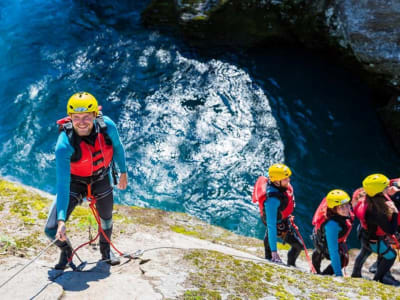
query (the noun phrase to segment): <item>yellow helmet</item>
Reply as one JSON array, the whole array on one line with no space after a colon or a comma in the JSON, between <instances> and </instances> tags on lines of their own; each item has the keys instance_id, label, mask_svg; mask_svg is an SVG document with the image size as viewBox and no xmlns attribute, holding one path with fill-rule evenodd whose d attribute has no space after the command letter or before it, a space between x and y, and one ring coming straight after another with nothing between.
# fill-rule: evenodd
<instances>
[{"instance_id":1,"label":"yellow helmet","mask_svg":"<svg viewBox=\"0 0 400 300\"><path fill-rule=\"evenodd\" d=\"M85 92L78 92L71 96L68 101L67 106L67 114L69 115L75 113L80 113L95 112L97 116L98 110L98 103L95 97L89 93Z\"/></svg>"},{"instance_id":2,"label":"yellow helmet","mask_svg":"<svg viewBox=\"0 0 400 300\"><path fill-rule=\"evenodd\" d=\"M332 190L327 194L326 199L328 208L333 208L350 202L350 196L344 191L339 189L336 189Z\"/></svg>"},{"instance_id":3,"label":"yellow helmet","mask_svg":"<svg viewBox=\"0 0 400 300\"><path fill-rule=\"evenodd\" d=\"M381 174L373 174L368 176L363 180L362 184L365 191L368 195L368 196L372 197L379 193L383 192L385 188L389 185L389 180L385 175Z\"/></svg>"},{"instance_id":4,"label":"yellow helmet","mask_svg":"<svg viewBox=\"0 0 400 300\"><path fill-rule=\"evenodd\" d=\"M275 181L279 181L284 179L290 177L292 173L289 167L283 164L278 163L270 166L268 172L270 181L274 182Z\"/></svg>"}]
</instances>

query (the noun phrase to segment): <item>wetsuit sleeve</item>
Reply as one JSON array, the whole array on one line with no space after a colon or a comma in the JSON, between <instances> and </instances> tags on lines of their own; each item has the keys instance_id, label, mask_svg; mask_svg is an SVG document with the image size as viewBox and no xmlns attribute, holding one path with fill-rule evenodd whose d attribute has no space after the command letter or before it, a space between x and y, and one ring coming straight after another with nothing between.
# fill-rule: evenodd
<instances>
[{"instance_id":1,"label":"wetsuit sleeve","mask_svg":"<svg viewBox=\"0 0 400 300\"><path fill-rule=\"evenodd\" d=\"M268 240L271 251L273 252L277 251L277 219L278 209L280 205L280 200L274 197L271 197L266 200L265 204L265 208L267 219Z\"/></svg>"},{"instance_id":2,"label":"wetsuit sleeve","mask_svg":"<svg viewBox=\"0 0 400 300\"><path fill-rule=\"evenodd\" d=\"M57 195L56 196L57 220L66 220L67 211L69 203L70 185L70 160L72 155L74 151L73 147L69 144L68 138L65 132L61 132L59 136L57 141L55 153L56 157L56 177L57 181L56 188Z\"/></svg>"},{"instance_id":3,"label":"wetsuit sleeve","mask_svg":"<svg viewBox=\"0 0 400 300\"><path fill-rule=\"evenodd\" d=\"M120 139L116 125L111 119L105 116L104 115L104 120L107 126L107 132L111 140L112 140L113 148L114 155L113 156L114 161L117 163L119 170L121 173L125 173L127 171L126 168L126 160L125 151Z\"/></svg>"},{"instance_id":4,"label":"wetsuit sleeve","mask_svg":"<svg viewBox=\"0 0 400 300\"><path fill-rule=\"evenodd\" d=\"M326 223L325 228L326 237L328 249L331 260L331 264L333 269L336 276L343 276L341 268L341 261L339 252L338 241L339 233L341 229L338 223L332 220L331 220Z\"/></svg>"}]
</instances>

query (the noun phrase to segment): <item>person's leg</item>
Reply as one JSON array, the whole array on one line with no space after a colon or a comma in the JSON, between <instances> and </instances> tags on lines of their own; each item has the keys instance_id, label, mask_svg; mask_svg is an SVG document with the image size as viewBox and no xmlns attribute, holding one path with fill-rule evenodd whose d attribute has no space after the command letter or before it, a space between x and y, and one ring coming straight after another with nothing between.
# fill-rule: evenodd
<instances>
[{"instance_id":1,"label":"person's leg","mask_svg":"<svg viewBox=\"0 0 400 300\"><path fill-rule=\"evenodd\" d=\"M113 190L110 184L109 177L107 175L104 179L96 182L92 184L93 193L96 199L96 207L100 216L101 226L108 239L111 241L112 232L113 226L112 218L113 204ZM102 260L105 260L111 264L114 265L119 263L119 260L113 260L113 254L110 248L110 245L105 237L100 233L100 251L102 256Z\"/></svg>"},{"instance_id":2,"label":"person's leg","mask_svg":"<svg viewBox=\"0 0 400 300\"><path fill-rule=\"evenodd\" d=\"M347 266L348 264L348 252L347 245L344 243L340 243L339 246L339 252L341 263L341 267L343 268ZM324 275L332 275L334 274L334 270L331 264L329 265L328 265L322 273ZM327 255L327 258L330 259L329 255Z\"/></svg>"},{"instance_id":3,"label":"person's leg","mask_svg":"<svg viewBox=\"0 0 400 300\"><path fill-rule=\"evenodd\" d=\"M72 183L71 181L70 190L70 196L69 203L67 211L66 220L67 221L77 204L79 204L82 200L82 194L84 190L84 186L80 184ZM68 258L70 258L72 254L73 250L69 244L65 241L56 240L55 245L60 248L61 252L60 254L59 261L54 268L62 270L66 269L68 264ZM49 215L45 227L45 234L52 240L54 241L58 226L57 219L56 199L52 205L50 209Z\"/></svg>"},{"instance_id":4,"label":"person's leg","mask_svg":"<svg viewBox=\"0 0 400 300\"><path fill-rule=\"evenodd\" d=\"M268 229L266 229L264 240L265 257L265 259L271 260L272 258L271 250L269 245L268 236Z\"/></svg>"},{"instance_id":5,"label":"person's leg","mask_svg":"<svg viewBox=\"0 0 400 300\"><path fill-rule=\"evenodd\" d=\"M352 274L351 277L360 278L362 277L362 267L369 256L371 255L372 251L369 245L369 242L361 235L363 234L359 234L359 238L361 242L361 249L359 253L356 258L353 268Z\"/></svg>"},{"instance_id":6,"label":"person's leg","mask_svg":"<svg viewBox=\"0 0 400 300\"><path fill-rule=\"evenodd\" d=\"M300 239L294 231L289 230L286 235L284 239L284 241L291 245L291 249L288 252L288 257L287 264L290 266L295 266L296 261L301 252L301 250L304 248Z\"/></svg>"},{"instance_id":7,"label":"person's leg","mask_svg":"<svg viewBox=\"0 0 400 300\"><path fill-rule=\"evenodd\" d=\"M321 274L320 268L321 262L323 258L323 255L317 248L313 251L312 256L312 263L317 273L317 274Z\"/></svg>"},{"instance_id":8,"label":"person's leg","mask_svg":"<svg viewBox=\"0 0 400 300\"><path fill-rule=\"evenodd\" d=\"M321 274L324 275L333 275L334 273L334 272L333 268L331 264L329 264L324 270Z\"/></svg>"},{"instance_id":9,"label":"person's leg","mask_svg":"<svg viewBox=\"0 0 400 300\"><path fill-rule=\"evenodd\" d=\"M377 253L377 254L382 257L378 260L378 265L377 270L373 279L377 281L383 282L383 278L386 273L389 272L397 256L395 251L388 245L386 241L382 240L375 244L371 244L371 247L373 251ZM395 283L398 284L398 282Z\"/></svg>"}]
</instances>

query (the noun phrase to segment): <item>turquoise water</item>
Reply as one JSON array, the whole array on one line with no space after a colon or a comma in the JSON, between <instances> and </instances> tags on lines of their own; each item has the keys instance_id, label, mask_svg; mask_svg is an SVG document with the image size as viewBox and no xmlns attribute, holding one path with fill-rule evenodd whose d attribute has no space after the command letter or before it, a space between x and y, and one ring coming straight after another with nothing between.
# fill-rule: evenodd
<instances>
[{"instance_id":1,"label":"turquoise water","mask_svg":"<svg viewBox=\"0 0 400 300\"><path fill-rule=\"evenodd\" d=\"M79 4L73 1L35 1L4 1L0 5L0 174L51 193L55 193L55 164L54 149L57 136L56 120L64 117L67 98L76 91L85 90L95 95L103 107L103 111L117 123L127 152L129 186L126 192L117 191L117 203L185 212L238 233L263 238L264 229L258 217L257 207L251 203L252 186L258 176L264 174L270 162L285 161L292 169L297 203L295 216L306 240L311 231L311 218L322 197L331 189L339 187L351 192L358 187L365 176L373 172L382 172L392 177L399 176L399 159L389 144L370 104L370 91L359 79L325 58L294 48L277 48L267 47L245 51L226 49L212 49L204 53L190 47L178 36L165 35L142 27L139 14L146 4L121 4L99 10L96 6Z\"/></svg>"}]
</instances>

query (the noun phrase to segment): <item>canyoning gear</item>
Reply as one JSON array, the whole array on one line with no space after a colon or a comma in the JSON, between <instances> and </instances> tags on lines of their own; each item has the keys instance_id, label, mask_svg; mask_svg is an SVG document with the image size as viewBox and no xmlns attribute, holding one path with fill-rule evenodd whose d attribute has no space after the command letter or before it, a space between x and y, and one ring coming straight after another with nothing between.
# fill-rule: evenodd
<instances>
[{"instance_id":1,"label":"canyoning gear","mask_svg":"<svg viewBox=\"0 0 400 300\"><path fill-rule=\"evenodd\" d=\"M131 259L134 258L129 254L125 254L118 250L111 241L112 227L112 222L111 218L109 219L104 219L100 217L99 212L96 207L97 207L97 201L96 197L92 193L92 188L91 184L87 184L87 199L89 203L89 208L90 208L95 219L98 225L98 232L96 236L92 239L85 243L79 246L73 251L72 256L82 247L93 242L100 236L100 249L103 257L107 257L107 262L111 264L118 264L120 260L116 258L111 251L108 251L108 247L104 245L104 240L121 256ZM110 227L103 229L103 225Z\"/></svg>"},{"instance_id":2,"label":"canyoning gear","mask_svg":"<svg viewBox=\"0 0 400 300\"><path fill-rule=\"evenodd\" d=\"M289 167L283 164L277 163L278 164L274 164L269 167L268 174L269 179L273 182L278 181L280 181L291 176L293 174L292 173Z\"/></svg>"},{"instance_id":3,"label":"canyoning gear","mask_svg":"<svg viewBox=\"0 0 400 300\"><path fill-rule=\"evenodd\" d=\"M377 236L378 237L383 237L389 234L385 232L381 227L381 226L377 225L376 228L375 232L370 232L372 231L368 230L368 226L366 218L368 207L367 199L365 198L368 196L364 196L359 199L356 205L353 209L355 214L360 221L362 228L363 228L368 232ZM383 194L383 196L388 200L386 201L391 201L391 200L387 195ZM396 213L396 217L397 219L397 215ZM393 232L389 233L392 234Z\"/></svg>"},{"instance_id":4,"label":"canyoning gear","mask_svg":"<svg viewBox=\"0 0 400 300\"><path fill-rule=\"evenodd\" d=\"M113 204L113 189L111 185L109 174L105 174L102 178L99 178L92 183L92 189L94 194L97 198L96 206L98 210L100 217L105 220L109 220L112 218ZM83 200L87 195L87 184L88 182L72 180L70 186L70 195L65 220L68 220L76 206L82 204ZM51 239L54 239L57 229L58 223L57 225L58 215L56 200L50 209L49 215L46 223L45 230L46 235Z\"/></svg>"},{"instance_id":5,"label":"canyoning gear","mask_svg":"<svg viewBox=\"0 0 400 300\"><path fill-rule=\"evenodd\" d=\"M373 278L373 280L380 281L378 282L389 284L395 284L397 283L393 282L387 278L386 279L386 280L383 279L386 273L390 270L394 263L396 257L389 259L382 258L380 262L379 263L378 268Z\"/></svg>"},{"instance_id":6,"label":"canyoning gear","mask_svg":"<svg viewBox=\"0 0 400 300\"><path fill-rule=\"evenodd\" d=\"M102 256L102 260L106 261L109 264L113 266L116 265L120 264L120 259L114 255L114 254L111 250L109 242L105 239L105 238L101 233L100 238L100 251ZM109 240L111 240L112 231L112 227L108 229L104 229L104 233L105 233Z\"/></svg>"},{"instance_id":7,"label":"canyoning gear","mask_svg":"<svg viewBox=\"0 0 400 300\"><path fill-rule=\"evenodd\" d=\"M329 264L322 272L320 268L322 260L325 258L332 261L335 261L335 259L332 259L328 252L323 252L318 249L314 249L312 256L312 263L315 269L317 274L327 275L331 275L335 274L337 276L342 276L342 274L341 269L347 266L349 261L348 252L348 250L346 244L342 243L341 242L338 246L339 260L339 266L334 268L333 263ZM335 272L335 268L337 268L340 270Z\"/></svg>"},{"instance_id":8,"label":"canyoning gear","mask_svg":"<svg viewBox=\"0 0 400 300\"><path fill-rule=\"evenodd\" d=\"M76 150L81 148L79 146L74 148L74 144L68 137L65 131L63 129L58 137L56 148L56 164L57 186L56 190L57 220L65 220L70 196L70 185L71 181L84 179L85 182L90 181L95 181L99 178L103 178L106 174L108 170L99 170L100 174L86 178L77 176L78 178L71 176L71 158L74 159ZM106 125L106 133L112 142L113 152L113 158L121 173L125 173L126 169L125 152L123 147L115 124L111 119L106 116L102 116L103 120ZM93 140L97 137L87 136L84 140ZM98 127L96 124L93 131L95 131ZM75 139L76 134L73 134L73 139ZM98 118L93 122L97 123Z\"/></svg>"},{"instance_id":9,"label":"canyoning gear","mask_svg":"<svg viewBox=\"0 0 400 300\"><path fill-rule=\"evenodd\" d=\"M260 176L257 180L253 190L252 199L252 203L258 203L260 215L265 225L265 201L270 197L276 197L280 202L278 219L284 219L288 217L293 212L295 205L295 201L293 192L293 188L289 182L288 188L283 191L281 191L277 188L274 190L267 192L268 186L272 184L267 177Z\"/></svg>"},{"instance_id":10,"label":"canyoning gear","mask_svg":"<svg viewBox=\"0 0 400 300\"><path fill-rule=\"evenodd\" d=\"M297 258L301 251L302 246L299 239L290 227L288 218L294 210L295 204L293 192L293 188L289 183L287 187L277 187L264 176L260 176L257 181L254 187L252 198L253 204L258 202L261 219L267 227L264 240L265 254L266 259L271 259L271 252L277 251L277 237L280 237L284 243L288 243L292 246L290 251L288 253L288 264L294 266Z\"/></svg>"},{"instance_id":11,"label":"canyoning gear","mask_svg":"<svg viewBox=\"0 0 400 300\"><path fill-rule=\"evenodd\" d=\"M68 101L67 106L67 113L68 115L76 113L85 113L94 112L97 114L99 110L98 109L98 103L95 97L89 93L85 92L78 92L71 96Z\"/></svg>"},{"instance_id":12,"label":"canyoning gear","mask_svg":"<svg viewBox=\"0 0 400 300\"><path fill-rule=\"evenodd\" d=\"M321 201L319 206L314 214L312 221L312 225L314 225L314 229L313 232L318 238L322 235L324 235L324 230L323 226L331 219L338 223L342 229L339 233L338 243L345 243L350 233L352 228L352 224L354 220L354 214L351 212L348 218L337 215L334 215L328 218L327 213L328 205L327 201L327 197ZM350 201L350 198L347 199Z\"/></svg>"},{"instance_id":13,"label":"canyoning gear","mask_svg":"<svg viewBox=\"0 0 400 300\"><path fill-rule=\"evenodd\" d=\"M61 252L60 254L59 261L54 267L54 269L61 270L65 270L69 265L75 271L76 267L72 261L69 262L69 258L71 258L73 250L69 244L65 241L56 240L55 245L60 248Z\"/></svg>"},{"instance_id":14,"label":"canyoning gear","mask_svg":"<svg viewBox=\"0 0 400 300\"><path fill-rule=\"evenodd\" d=\"M288 205L288 199L285 194L289 190L281 187L277 187L272 183L268 185L267 190L268 199L265 203L265 212L267 227L269 234L269 242L272 251L276 251L277 247L277 236L279 236L278 232L286 232L289 228L284 226L289 222L287 220L290 215L289 213L293 211L294 204L293 200L291 205Z\"/></svg>"},{"instance_id":15,"label":"canyoning gear","mask_svg":"<svg viewBox=\"0 0 400 300\"><path fill-rule=\"evenodd\" d=\"M112 145L107 145L104 135L100 133L97 138L94 146L86 144L83 140L80 144L80 148L81 158L75 162L71 161L71 174L81 177L86 177L99 174L103 170L109 167L111 163L113 156L113 149Z\"/></svg>"},{"instance_id":16,"label":"canyoning gear","mask_svg":"<svg viewBox=\"0 0 400 300\"><path fill-rule=\"evenodd\" d=\"M318 230L318 233L313 232L312 238L314 245L315 249L312 256L313 264L318 274L321 274L320 266L322 259L327 258L325 259L331 260L331 264L321 273L330 275L334 274L337 276L343 276L341 269L347 266L349 261L347 244L344 242L338 242L340 234L343 229L340 224L332 219L331 219L323 225L323 230Z\"/></svg>"},{"instance_id":17,"label":"canyoning gear","mask_svg":"<svg viewBox=\"0 0 400 300\"><path fill-rule=\"evenodd\" d=\"M296 261L301 252L301 251L303 247L301 241L298 236L292 228L291 229L291 226L289 230L278 235L282 240L284 244L288 244L292 247L291 248L288 252L287 260L287 264L290 266L295 266ZM272 258L271 253L272 252L269 244L268 230L266 230L264 240L265 258L269 260L273 259ZM287 224L288 228L291 225Z\"/></svg>"},{"instance_id":18,"label":"canyoning gear","mask_svg":"<svg viewBox=\"0 0 400 300\"><path fill-rule=\"evenodd\" d=\"M325 259L331 260L331 263L321 274L335 274L337 276L342 276L342 271L340 270L348 264L348 255L346 241L351 231L354 218L354 216L350 211L350 216L343 216L328 210L348 203L350 199L349 195L345 192L341 190L331 190L321 202L314 214L312 222L314 226L312 237L315 249L312 256L313 264L318 273L321 273L320 266L322 259L327 258Z\"/></svg>"},{"instance_id":19,"label":"canyoning gear","mask_svg":"<svg viewBox=\"0 0 400 300\"><path fill-rule=\"evenodd\" d=\"M385 188L389 185L389 180L385 175L381 174L373 174L368 176L363 180L362 184L365 191L370 197L372 197L379 193L383 192Z\"/></svg>"},{"instance_id":20,"label":"canyoning gear","mask_svg":"<svg viewBox=\"0 0 400 300\"><path fill-rule=\"evenodd\" d=\"M328 208L333 208L350 202L350 197L345 191L338 189L334 189L336 190L331 190L327 195L326 197L327 205Z\"/></svg>"},{"instance_id":21,"label":"canyoning gear","mask_svg":"<svg viewBox=\"0 0 400 300\"><path fill-rule=\"evenodd\" d=\"M307 248L301 235L297 226L294 222L294 216L291 216L289 219L291 224L298 236L303 246L305 253L306 258L310 266L310 270L314 275L316 272L316 271L310 259Z\"/></svg>"},{"instance_id":22,"label":"canyoning gear","mask_svg":"<svg viewBox=\"0 0 400 300\"><path fill-rule=\"evenodd\" d=\"M362 228L360 224L359 224L357 228L357 236L361 243L361 249L355 260L351 277L360 278L362 277L362 267L367 259L372 253L372 249L369 247L369 243L367 239L363 238L362 237L364 229Z\"/></svg>"},{"instance_id":23,"label":"canyoning gear","mask_svg":"<svg viewBox=\"0 0 400 300\"><path fill-rule=\"evenodd\" d=\"M67 135L69 140L75 151L71 157L70 173L80 177L86 177L99 174L100 172L109 167L113 158L113 147L112 142L107 133L107 128L102 115L100 112L96 119L96 131L92 131L89 137L82 138L75 134L69 117L64 118L56 122Z\"/></svg>"}]
</instances>

